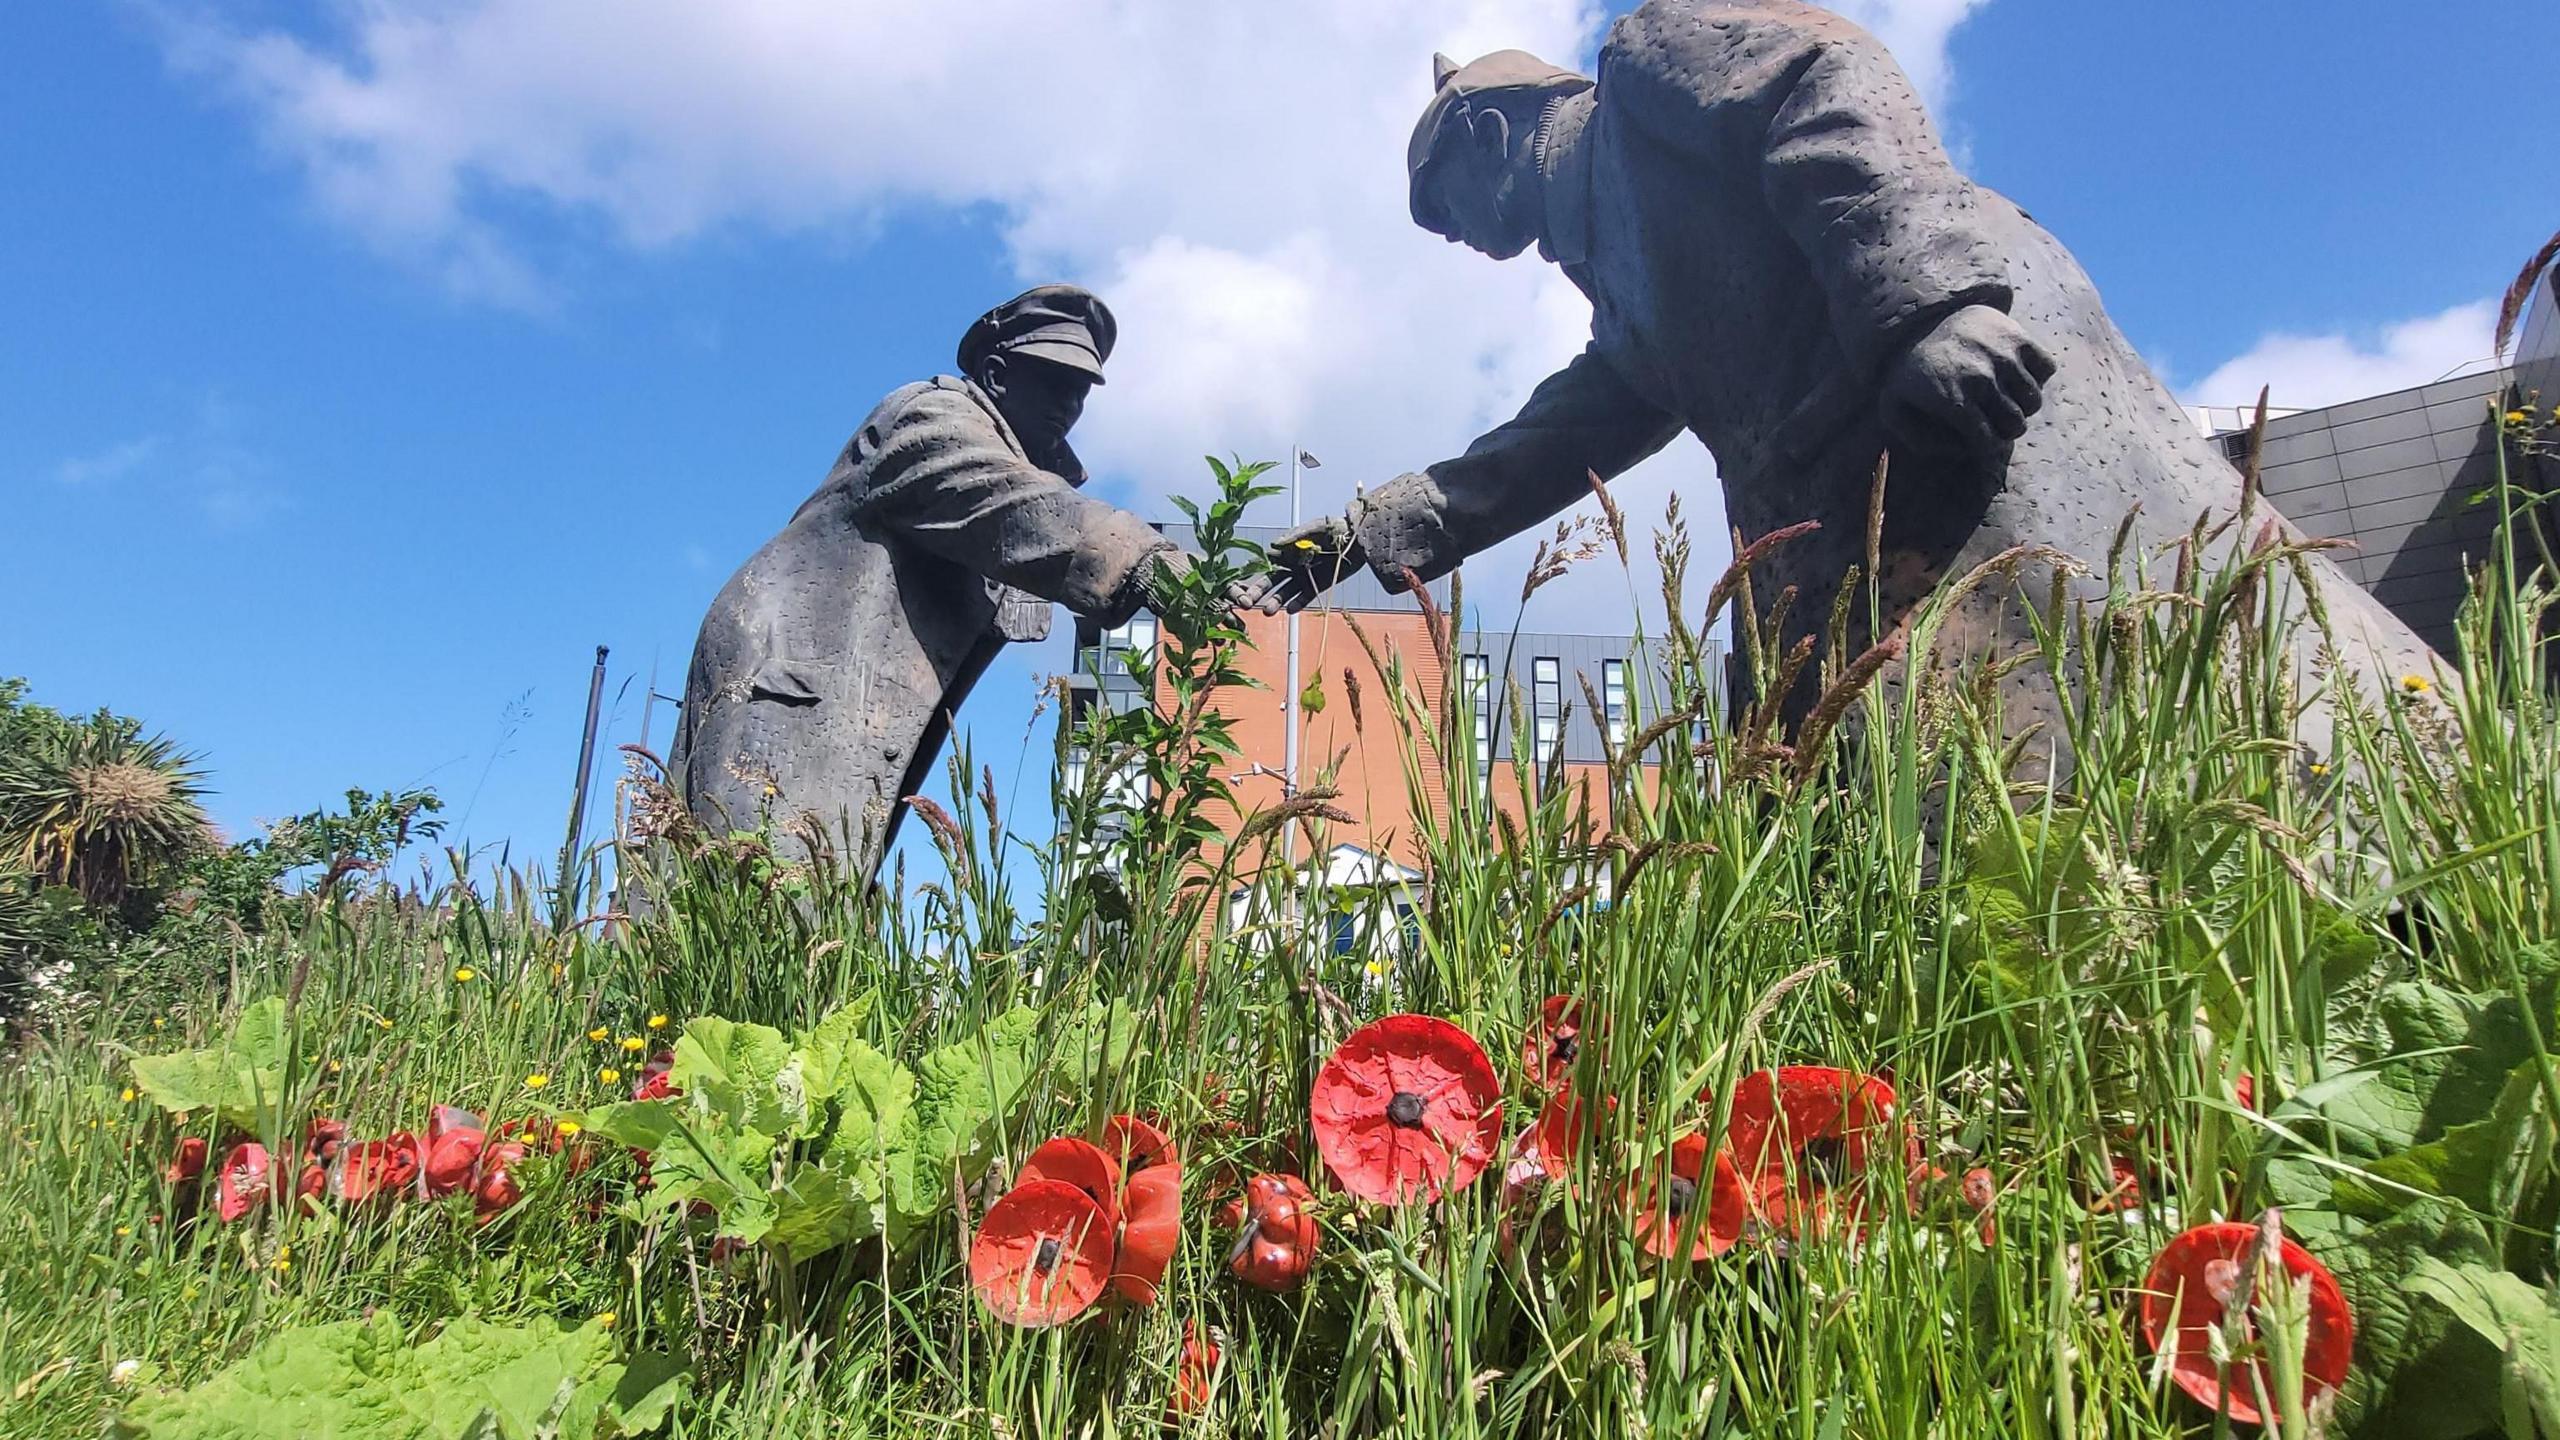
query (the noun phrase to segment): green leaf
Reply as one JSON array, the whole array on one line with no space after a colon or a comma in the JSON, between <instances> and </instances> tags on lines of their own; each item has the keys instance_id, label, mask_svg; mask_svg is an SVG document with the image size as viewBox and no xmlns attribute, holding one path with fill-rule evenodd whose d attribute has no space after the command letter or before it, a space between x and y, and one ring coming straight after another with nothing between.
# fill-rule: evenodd
<instances>
[{"instance_id":1,"label":"green leaf","mask_svg":"<svg viewBox=\"0 0 2560 1440\"><path fill-rule=\"evenodd\" d=\"M2343 1173L2332 1182L2335 1205L2342 1211L2372 1217L2388 1214L2406 1202L2408 1189L2454 1199L2478 1212L2492 1212L2520 1166L2529 1160L2527 1132L2539 1108L2541 1089L2540 1062L2528 1061L2512 1072L2488 1115L2471 1123L2452 1126L2436 1139L2372 1161L2363 1168L2374 1180Z\"/></svg>"},{"instance_id":2,"label":"green leaf","mask_svg":"<svg viewBox=\"0 0 2560 1440\"><path fill-rule=\"evenodd\" d=\"M183 1116L198 1110L213 1110L236 1129L263 1130L284 1097L287 1071L298 1042L282 996L270 996L245 1008L224 1040L215 1046L154 1056L135 1056L128 1062L138 1088L171 1114Z\"/></svg>"},{"instance_id":3,"label":"green leaf","mask_svg":"<svg viewBox=\"0 0 2560 1440\"><path fill-rule=\"evenodd\" d=\"M2402 1440L2464 1440L2497 1425L2497 1351L2451 1321L2441 1309L2416 1303L2406 1281L2428 1259L2464 1266L2493 1264L2494 1250L2479 1223L2444 1201L2420 1201L2378 1224L2322 1210L2286 1210L2285 1227L2334 1273L2349 1304L2356 1330L2354 1362L2340 1395L2339 1433Z\"/></svg>"},{"instance_id":4,"label":"green leaf","mask_svg":"<svg viewBox=\"0 0 2560 1440\"><path fill-rule=\"evenodd\" d=\"M781 1032L771 1027L708 1016L690 1020L677 1043L669 1081L697 1102L742 1129L778 1136L793 1124L778 1082L794 1051Z\"/></svg>"},{"instance_id":5,"label":"green leaf","mask_svg":"<svg viewBox=\"0 0 2560 1440\"><path fill-rule=\"evenodd\" d=\"M979 1035L927 1053L915 1069L917 1130L912 1159L903 1177L893 1170L892 1205L913 1219L931 1215L947 1201L947 1188L955 1166L963 1183L975 1182L992 1159L998 1125L1010 1120L1025 1091L1030 1070L1028 1052L1039 1015L1027 1006L1018 1006L988 1023Z\"/></svg>"},{"instance_id":6,"label":"green leaf","mask_svg":"<svg viewBox=\"0 0 2560 1440\"><path fill-rule=\"evenodd\" d=\"M2508 1273L2483 1264L2451 1266L2430 1257L2422 1259L2408 1282L2410 1291L2440 1307L2503 1355L2499 1379L2509 1435L2519 1434L2514 1419L2528 1415L2538 1433L2560 1433L2560 1305L2553 1296Z\"/></svg>"},{"instance_id":7,"label":"green leaf","mask_svg":"<svg viewBox=\"0 0 2560 1440\"><path fill-rule=\"evenodd\" d=\"M247 1357L185 1392L139 1398L115 1421L115 1433L141 1440L279 1440L319 1435L338 1440L458 1440L479 1435L524 1440L539 1436L637 1435L656 1429L685 1384L681 1368L661 1356L620 1360L612 1336L597 1322L578 1327L551 1320L516 1327L468 1317L449 1321L435 1337L413 1347L388 1311L371 1318L287 1329L269 1338Z\"/></svg>"}]
</instances>

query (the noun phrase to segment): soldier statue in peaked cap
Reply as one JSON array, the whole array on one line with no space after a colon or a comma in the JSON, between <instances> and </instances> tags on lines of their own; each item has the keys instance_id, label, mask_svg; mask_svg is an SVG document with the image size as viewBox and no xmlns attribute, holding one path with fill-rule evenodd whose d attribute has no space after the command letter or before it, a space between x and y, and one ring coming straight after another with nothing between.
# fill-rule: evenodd
<instances>
[{"instance_id":1,"label":"soldier statue in peaked cap","mask_svg":"<svg viewBox=\"0 0 2560 1440\"><path fill-rule=\"evenodd\" d=\"M959 343L959 376L939 376L897 389L866 416L820 486L785 527L725 584L706 616L692 657L675 760L690 810L715 833L811 816L836 856L865 878L874 871L909 797L921 788L957 708L1004 643L1045 638L1052 601L1110 627L1163 600L1190 560L1144 519L1078 492L1088 476L1067 439L1116 342L1116 321L1100 298L1073 286L1039 286L984 314Z\"/></svg>"},{"instance_id":2,"label":"soldier statue in peaked cap","mask_svg":"<svg viewBox=\"0 0 2560 1440\"><path fill-rule=\"evenodd\" d=\"M1862 563L1878 454L1890 451L1879 569L1888 632L1944 579L2021 546L2047 546L2102 571L2130 510L2129 544L2152 556L2241 507L2241 480L2108 319L2094 286L2065 248L2015 205L1956 172L1903 73L1875 38L1835 14L1792 0L1647 0L1610 30L1593 80L1512 50L1459 67L1435 56L1434 91L1407 154L1416 223L1500 260L1537 246L1591 301L1590 345L1463 454L1389 481L1272 552L1289 563L1256 597L1266 611L1302 606L1348 568L1367 564L1393 589L1408 570L1427 580L1563 508L1688 430L1715 455L1729 519L1748 538L1809 518L1823 527L1763 561L1756 583L1799 590L1789 616L1798 634L1822 632L1844 573ZM2426 644L2326 559L2315 555L2337 664L2371 698L2397 676L2436 670ZM1984 584L1945 618L1929 663L2009 654L2034 642L2027 597L2047 596L2053 569L2040 560L2020 566L2016 583ZM2038 725L2059 740L2053 679L2023 668L2003 679L2003 713L2012 735ZM2333 659L2314 626L2295 631L2296 679L2307 696ZM2202 561L2210 567L2258 537L2228 523ZM2325 751L2330 712L2318 702L2302 717L2302 739ZM1848 606L1853 648L1870 643L1867 606ZM2073 580L2077 595L2103 595L2103 573ZM1798 716L1812 699L1810 683L1784 699Z\"/></svg>"}]
</instances>

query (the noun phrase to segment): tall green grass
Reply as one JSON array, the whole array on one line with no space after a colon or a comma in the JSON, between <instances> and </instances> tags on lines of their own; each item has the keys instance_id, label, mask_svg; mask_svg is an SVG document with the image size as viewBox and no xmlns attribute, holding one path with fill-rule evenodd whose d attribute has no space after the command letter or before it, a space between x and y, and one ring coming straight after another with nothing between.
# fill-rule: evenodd
<instances>
[{"instance_id":1,"label":"tall green grass","mask_svg":"<svg viewBox=\"0 0 2560 1440\"><path fill-rule=\"evenodd\" d=\"M1148 766L1160 800L1104 866L1082 853L1109 809L1098 788L1061 797L1062 834L999 810L964 758L932 820L948 873L871 892L780 857L768 839L670 833L626 866L626 909L555 926L541 876L495 875L329 903L302 930L237 947L223 979L166 1011L101 1002L27 1044L0 1076L0 1434L92 1436L131 1388L188 1385L289 1326L388 1309L422 1329L449 1315L594 1317L692 1364L696 1390L673 1423L682 1436L1110 1436L1158 1429L1186 1323L1225 1339L1204 1435L2170 1436L2210 1433L2208 1417L2157 1377L2131 1326L2130 1288L2181 1223L2257 1212L2266 1124L2233 1100L2237 1076L2254 1076L2261 1109L2326 1078L2381 981L2422 976L2478 992L2524 992L2523 953L2560 935L2560 751L2542 646L2547 580L2493 562L2466 611L2459 687L2356 712L2317 768L2292 746L2274 665L2273 591L2298 582L2279 550L2228 573L2172 577L2165 557L2121 557L2108 605L2048 612L2041 665L2082 676L2066 721L2077 776L2060 790L2020 781L1982 686L1888 692L1829 662L1843 727L1805 751L1704 720L1714 616L1682 612L1679 537L1668 538L1672 668L1614 774L1616 833L1601 835L1571 789L1518 770L1539 804L1499 822L1474 797L1465 729L1423 709L1396 656L1366 722L1397 735L1411 785L1442 775L1453 807L1418 839L1431 875L1418 949L1389 963L1329 953L1322 895L1275 857L1282 824L1321 844L1358 833L1310 801L1277 821L1233 814L1211 784L1222 736L1197 699L1217 647L1167 656L1163 707L1097 742ZM365 1134L419 1126L435 1101L520 1117L618 1098L637 1057L700 1014L795 1027L868 992L870 1042L910 1059L1026 1002L1054 1029L1092 1001L1123 1001L1143 1017L1137 1051L1116 1073L1064 1075L1007 1133L1006 1157L1117 1109L1161 1113L1186 1147L1188 1238L1156 1308L1037 1334L993 1326L970 1298L957 1225L896 1255L863 1243L792 1265L762 1251L723 1260L697 1224L644 1209L618 1154L580 1175L537 1162L518 1210L482 1229L464 1203L188 1220L158 1173L177 1131L126 1091L126 1055L210 1042L244 1003L281 993L327 1037L277 1100L272 1145L321 1110ZM1499 1170L1443 1204L1387 1212L1328 1201L1323 1262L1302 1292L1274 1297L1237 1286L1208 1199L1214 1175L1312 1164L1304 1103L1313 1066L1351 1024L1398 1009L1448 1015L1480 1038L1507 1079L1507 1132L1536 1113L1516 1058L1539 1001L1562 992L1587 1003L1579 1088L1617 1100L1502 1254ZM1941 1197L1907 1210L1899 1172L1877 1181L1864 1237L1752 1243L1694 1269L1638 1254L1621 1197L1682 1127L1713 1129L1737 1075L1787 1061L1890 1073L1935 1164L1997 1175L1996 1239ZM2131 1209L2095 1207L2120 1156L2149 1177ZM1000 849L1034 844L1043 894L1015 896ZM1251 885L1251 924L1202 940L1231 888Z\"/></svg>"}]
</instances>

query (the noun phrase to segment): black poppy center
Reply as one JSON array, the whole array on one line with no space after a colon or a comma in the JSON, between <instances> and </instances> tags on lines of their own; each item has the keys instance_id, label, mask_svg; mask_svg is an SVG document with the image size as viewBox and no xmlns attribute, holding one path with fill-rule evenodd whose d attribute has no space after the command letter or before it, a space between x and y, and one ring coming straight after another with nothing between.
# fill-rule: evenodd
<instances>
[{"instance_id":1,"label":"black poppy center","mask_svg":"<svg viewBox=\"0 0 2560 1440\"><path fill-rule=\"evenodd\" d=\"M1127 1173L1133 1174L1146 1168L1152 1163L1150 1155L1142 1149L1132 1149L1127 1155L1125 1168Z\"/></svg>"},{"instance_id":2,"label":"black poppy center","mask_svg":"<svg viewBox=\"0 0 2560 1440\"><path fill-rule=\"evenodd\" d=\"M1387 1106L1386 1114L1391 1123L1400 1128L1409 1129L1419 1128L1426 1109L1426 1100L1415 1092L1399 1091L1394 1094Z\"/></svg>"},{"instance_id":3,"label":"black poppy center","mask_svg":"<svg viewBox=\"0 0 2560 1440\"><path fill-rule=\"evenodd\" d=\"M1056 1237L1044 1237L1039 1243L1035 1253L1034 1262L1034 1271L1044 1275L1057 1268L1062 1252L1061 1242Z\"/></svg>"},{"instance_id":4,"label":"black poppy center","mask_svg":"<svg viewBox=\"0 0 2560 1440\"><path fill-rule=\"evenodd\" d=\"M1683 1218L1695 1200L1697 1187L1695 1182L1684 1177L1675 1177L1669 1182L1665 1207L1669 1215L1675 1220Z\"/></svg>"},{"instance_id":5,"label":"black poppy center","mask_svg":"<svg viewBox=\"0 0 2560 1440\"><path fill-rule=\"evenodd\" d=\"M1803 1166L1809 1176L1825 1185L1836 1184L1845 1177L1848 1169L1848 1147L1845 1138L1834 1136L1822 1136L1807 1140L1802 1147Z\"/></svg>"},{"instance_id":6,"label":"black poppy center","mask_svg":"<svg viewBox=\"0 0 2560 1440\"><path fill-rule=\"evenodd\" d=\"M1551 1056L1556 1063L1570 1065L1578 1055L1579 1042L1577 1032L1563 1031L1556 1034L1552 1040Z\"/></svg>"}]
</instances>

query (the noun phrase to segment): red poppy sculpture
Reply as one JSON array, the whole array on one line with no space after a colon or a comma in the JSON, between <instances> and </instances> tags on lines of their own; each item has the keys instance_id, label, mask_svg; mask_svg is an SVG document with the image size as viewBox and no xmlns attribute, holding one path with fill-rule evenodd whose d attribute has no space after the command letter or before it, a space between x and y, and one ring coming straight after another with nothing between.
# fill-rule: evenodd
<instances>
[{"instance_id":1,"label":"red poppy sculpture","mask_svg":"<svg viewBox=\"0 0 2560 1440\"><path fill-rule=\"evenodd\" d=\"M1066 1181L1037 1179L1018 1184L988 1209L972 1245L969 1264L972 1288L992 1315L1015 1326L1044 1327L1069 1322L1094 1304L1108 1287L1113 1255L1113 1232L1092 1196Z\"/></svg>"},{"instance_id":2,"label":"red poppy sculpture","mask_svg":"<svg viewBox=\"0 0 2560 1440\"><path fill-rule=\"evenodd\" d=\"M384 1139L342 1144L326 1168L328 1196L350 1206L375 1200L386 1201L408 1194L420 1176L421 1156L417 1137L404 1130Z\"/></svg>"},{"instance_id":3,"label":"red poppy sculpture","mask_svg":"<svg viewBox=\"0 0 2560 1440\"><path fill-rule=\"evenodd\" d=\"M1183 1342L1179 1353L1175 1388L1170 1404L1170 1419L1177 1419L1199 1414L1209 1406L1216 1369L1222 1357L1222 1350L1214 1334L1206 1333L1194 1321L1186 1322Z\"/></svg>"},{"instance_id":4,"label":"red poppy sculpture","mask_svg":"<svg viewBox=\"0 0 2560 1440\"><path fill-rule=\"evenodd\" d=\"M202 1137L188 1136L180 1138L170 1164L163 1170L164 1177L171 1185L186 1185L199 1181L204 1172L209 1158L209 1143Z\"/></svg>"},{"instance_id":5,"label":"red poppy sculpture","mask_svg":"<svg viewBox=\"0 0 2560 1440\"><path fill-rule=\"evenodd\" d=\"M1117 1228L1119 1169L1097 1146L1078 1138L1062 1137L1046 1141L1032 1151L1020 1168L1016 1184L1040 1181L1058 1181L1072 1185L1093 1200L1102 1213L1108 1227Z\"/></svg>"},{"instance_id":6,"label":"red poppy sculpture","mask_svg":"<svg viewBox=\"0 0 2560 1440\"><path fill-rule=\"evenodd\" d=\"M1181 1227L1180 1210L1181 1169L1178 1165L1157 1163L1129 1175L1119 1195L1119 1229L1109 1278L1114 1293L1139 1306L1152 1305L1178 1245Z\"/></svg>"},{"instance_id":7,"label":"red poppy sculpture","mask_svg":"<svg viewBox=\"0 0 2560 1440\"><path fill-rule=\"evenodd\" d=\"M1500 1085L1482 1048L1461 1029L1435 1017L1406 1014L1383 1017L1348 1036L1318 1071L1311 1102L1317 1147L1338 1184L1358 1197L1391 1206L1440 1197L1470 1184L1488 1165L1500 1140Z\"/></svg>"},{"instance_id":8,"label":"red poppy sculpture","mask_svg":"<svg viewBox=\"0 0 2560 1440\"><path fill-rule=\"evenodd\" d=\"M1752 1217L1787 1234L1819 1233L1836 1217L1854 1228L1863 1217L1869 1165L1903 1160L1910 1145L1896 1119L1896 1093L1885 1080L1848 1070L1818 1066L1786 1066L1745 1075L1736 1085L1725 1140L1747 1194Z\"/></svg>"},{"instance_id":9,"label":"red poppy sculpture","mask_svg":"<svg viewBox=\"0 0 2560 1440\"><path fill-rule=\"evenodd\" d=\"M1569 995L1554 995L1543 1002L1538 1019L1530 1027L1523 1040L1522 1059L1525 1073L1541 1088L1554 1089L1564 1085L1570 1077L1581 1048L1581 1001Z\"/></svg>"},{"instance_id":10,"label":"red poppy sculpture","mask_svg":"<svg viewBox=\"0 0 2560 1440\"><path fill-rule=\"evenodd\" d=\"M1644 1195L1635 1213L1633 1227L1638 1244L1646 1253L1666 1260L1684 1255L1691 1261L1704 1261L1728 1251L1741 1238L1750 1196L1733 1161L1724 1150L1709 1153L1706 1137L1692 1134L1673 1143L1665 1172L1648 1173L1640 1182ZM1653 1189L1659 1173L1660 1189Z\"/></svg>"},{"instance_id":11,"label":"red poppy sculpture","mask_svg":"<svg viewBox=\"0 0 2560 1440\"><path fill-rule=\"evenodd\" d=\"M235 1144L222 1159L217 1179L217 1215L225 1223L237 1222L269 1201L276 1191L267 1148L254 1140Z\"/></svg>"},{"instance_id":12,"label":"red poppy sculpture","mask_svg":"<svg viewBox=\"0 0 2560 1440\"><path fill-rule=\"evenodd\" d=\"M2233 1308L2279 1278L2272 1274L2250 1277L2260 1241L2260 1227L2246 1222L2218 1222L2196 1226L2176 1236L2163 1248L2150 1270L2140 1304L2141 1333L2154 1351L2169 1350L2172 1378L2190 1397L2243 1423L2265 1423L2261 1400L2273 1395L2273 1378L2263 1356L2230 1365L2226 1390L2223 1370L2214 1362L2214 1332L2225 1327ZM2285 1283L2309 1279L2309 1322L2303 1365L2306 1402L2344 1383L2352 1358L2354 1326L2345 1298L2332 1274L2291 1237L2280 1237L2277 1255ZM2256 1336L2254 1316L2240 1318L2247 1337Z\"/></svg>"},{"instance_id":13,"label":"red poppy sculpture","mask_svg":"<svg viewBox=\"0 0 2560 1440\"><path fill-rule=\"evenodd\" d=\"M1314 1195L1300 1176L1281 1173L1258 1174L1246 1182L1244 1196L1235 1209L1244 1229L1229 1257L1229 1267L1245 1284L1279 1293L1296 1288L1310 1274L1321 1234L1314 1213Z\"/></svg>"}]
</instances>

